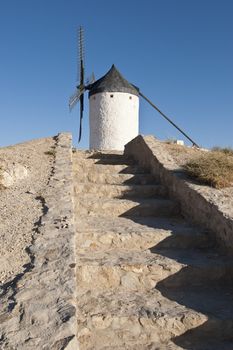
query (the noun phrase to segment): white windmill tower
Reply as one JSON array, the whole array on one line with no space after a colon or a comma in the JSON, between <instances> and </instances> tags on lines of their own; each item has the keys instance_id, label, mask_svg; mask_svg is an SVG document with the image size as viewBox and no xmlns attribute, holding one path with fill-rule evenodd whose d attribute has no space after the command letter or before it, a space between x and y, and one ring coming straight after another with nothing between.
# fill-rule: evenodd
<instances>
[{"instance_id":1,"label":"white windmill tower","mask_svg":"<svg viewBox=\"0 0 233 350\"><path fill-rule=\"evenodd\" d=\"M89 86L89 99L90 111L89 115L90 127L90 149L111 150L124 150L124 145L137 136L139 132L139 93L138 89L129 83L119 72L114 65L113 65L107 74Z\"/></svg>"},{"instance_id":2,"label":"white windmill tower","mask_svg":"<svg viewBox=\"0 0 233 350\"><path fill-rule=\"evenodd\" d=\"M79 84L77 85L75 94L70 99L69 103L70 111L80 100L80 120L79 141L81 140L82 130L82 124L84 104L84 95L85 91L89 90L89 115L90 133L89 145L90 149L103 150L124 150L124 146L139 134L139 96L143 97L149 104L159 112L162 116L185 136L191 142L198 147L196 143L150 101L146 96L141 93L137 87L127 81L113 65L109 71L102 77L95 82L94 75L84 84L84 60L83 37L83 30L81 26L79 29L79 60L78 64L79 76Z\"/></svg>"},{"instance_id":3,"label":"white windmill tower","mask_svg":"<svg viewBox=\"0 0 233 350\"><path fill-rule=\"evenodd\" d=\"M84 101L84 92L89 89L89 123L90 127L89 136L89 145L90 149L103 150L123 150L125 144L138 135L139 131L139 90L127 81L113 65L106 75L94 82L93 76L87 84L84 84L84 68L83 45L83 31L80 26L79 33L79 66L80 82L75 93L70 99L70 110L74 107L79 100L80 102L80 123L79 142L81 138Z\"/></svg>"}]
</instances>

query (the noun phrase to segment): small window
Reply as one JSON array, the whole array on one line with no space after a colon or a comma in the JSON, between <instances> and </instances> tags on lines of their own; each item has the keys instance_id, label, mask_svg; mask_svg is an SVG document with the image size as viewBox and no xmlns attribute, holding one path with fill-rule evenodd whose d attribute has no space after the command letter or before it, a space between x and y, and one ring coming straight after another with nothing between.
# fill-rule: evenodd
<instances>
[{"instance_id":1,"label":"small window","mask_svg":"<svg viewBox=\"0 0 233 350\"><path fill-rule=\"evenodd\" d=\"M129 99L132 99L132 96L129 96Z\"/></svg>"},{"instance_id":2,"label":"small window","mask_svg":"<svg viewBox=\"0 0 233 350\"><path fill-rule=\"evenodd\" d=\"M115 96L112 94L110 94L110 97L113 98Z\"/></svg>"}]
</instances>

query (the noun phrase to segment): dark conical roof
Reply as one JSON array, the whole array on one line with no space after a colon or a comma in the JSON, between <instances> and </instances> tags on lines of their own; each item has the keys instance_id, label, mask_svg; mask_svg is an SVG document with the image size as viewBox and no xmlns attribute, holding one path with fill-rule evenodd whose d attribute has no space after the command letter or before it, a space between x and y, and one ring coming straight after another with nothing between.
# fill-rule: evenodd
<instances>
[{"instance_id":1,"label":"dark conical roof","mask_svg":"<svg viewBox=\"0 0 233 350\"><path fill-rule=\"evenodd\" d=\"M102 78L101 78L86 88L90 89L89 93L89 97L97 93L104 92L123 92L133 94L138 96L139 94L139 89L133 85L128 82L120 73L113 64L111 68Z\"/></svg>"}]
</instances>

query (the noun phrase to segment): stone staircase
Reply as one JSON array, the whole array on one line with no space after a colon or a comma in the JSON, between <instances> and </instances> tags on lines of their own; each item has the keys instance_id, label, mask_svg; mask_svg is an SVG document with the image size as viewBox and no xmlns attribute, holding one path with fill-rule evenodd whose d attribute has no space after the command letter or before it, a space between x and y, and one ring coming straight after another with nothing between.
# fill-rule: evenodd
<instances>
[{"instance_id":1,"label":"stone staircase","mask_svg":"<svg viewBox=\"0 0 233 350\"><path fill-rule=\"evenodd\" d=\"M233 296L232 283L233 263L216 250L208 232L201 228L193 226L182 218L178 204L167 197L165 188L160 184L156 183L153 177L121 153L97 153L85 151L75 151L73 155L73 165L75 200L77 264L77 315L78 331L77 335L81 350L101 349L157 349L228 350L233 349Z\"/></svg>"}]
</instances>

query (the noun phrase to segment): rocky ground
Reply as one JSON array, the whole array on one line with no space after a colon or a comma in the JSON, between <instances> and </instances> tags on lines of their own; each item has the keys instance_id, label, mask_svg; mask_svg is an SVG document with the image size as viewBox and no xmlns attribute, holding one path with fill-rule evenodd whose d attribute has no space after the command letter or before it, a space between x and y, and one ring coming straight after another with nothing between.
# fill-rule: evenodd
<instances>
[{"instance_id":1,"label":"rocky ground","mask_svg":"<svg viewBox=\"0 0 233 350\"><path fill-rule=\"evenodd\" d=\"M0 284L10 281L18 274L22 272L30 261L30 257L28 253L27 247L30 246L36 234L36 223L39 221L43 211L42 197L52 171L53 163L53 152L55 141L53 138L44 138L0 149L0 226Z\"/></svg>"}]
</instances>

